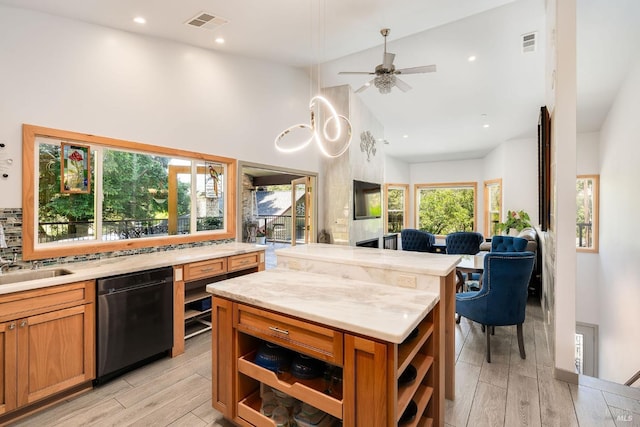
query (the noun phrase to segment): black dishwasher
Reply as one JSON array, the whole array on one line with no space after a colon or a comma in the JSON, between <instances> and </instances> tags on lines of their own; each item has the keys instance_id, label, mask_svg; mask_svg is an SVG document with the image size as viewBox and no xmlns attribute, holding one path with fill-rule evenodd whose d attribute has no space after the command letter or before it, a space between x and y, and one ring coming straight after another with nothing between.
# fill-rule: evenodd
<instances>
[{"instance_id":1,"label":"black dishwasher","mask_svg":"<svg viewBox=\"0 0 640 427\"><path fill-rule=\"evenodd\" d=\"M97 375L96 384L102 383L120 374L167 354L173 345L173 267L167 267L104 278L97 281L97 346L96 351Z\"/></svg>"}]
</instances>

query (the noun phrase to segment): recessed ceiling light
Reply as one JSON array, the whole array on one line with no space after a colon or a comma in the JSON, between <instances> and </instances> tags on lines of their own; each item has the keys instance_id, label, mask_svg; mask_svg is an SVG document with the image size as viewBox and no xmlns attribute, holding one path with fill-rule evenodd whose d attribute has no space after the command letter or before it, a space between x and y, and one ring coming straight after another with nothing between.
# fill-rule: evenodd
<instances>
[{"instance_id":1,"label":"recessed ceiling light","mask_svg":"<svg viewBox=\"0 0 640 427\"><path fill-rule=\"evenodd\" d=\"M485 123L484 125L483 123L483 128L488 128L491 126L487 123Z\"/></svg>"},{"instance_id":2,"label":"recessed ceiling light","mask_svg":"<svg viewBox=\"0 0 640 427\"><path fill-rule=\"evenodd\" d=\"M217 37L215 40L216 43L219 44L223 44L225 43L225 39L221 37Z\"/></svg>"},{"instance_id":3,"label":"recessed ceiling light","mask_svg":"<svg viewBox=\"0 0 640 427\"><path fill-rule=\"evenodd\" d=\"M404 134L403 137L404 138L406 139L410 137L409 136L408 134Z\"/></svg>"},{"instance_id":4,"label":"recessed ceiling light","mask_svg":"<svg viewBox=\"0 0 640 427\"><path fill-rule=\"evenodd\" d=\"M139 24L144 24L146 23L146 19L143 17L139 16L134 18L133 21Z\"/></svg>"},{"instance_id":5,"label":"recessed ceiling light","mask_svg":"<svg viewBox=\"0 0 640 427\"><path fill-rule=\"evenodd\" d=\"M468 61L470 62L474 62L477 59L475 55L472 55L468 57Z\"/></svg>"},{"instance_id":6,"label":"recessed ceiling light","mask_svg":"<svg viewBox=\"0 0 640 427\"><path fill-rule=\"evenodd\" d=\"M366 82L364 85L364 86L368 87L372 84L370 82Z\"/></svg>"}]
</instances>

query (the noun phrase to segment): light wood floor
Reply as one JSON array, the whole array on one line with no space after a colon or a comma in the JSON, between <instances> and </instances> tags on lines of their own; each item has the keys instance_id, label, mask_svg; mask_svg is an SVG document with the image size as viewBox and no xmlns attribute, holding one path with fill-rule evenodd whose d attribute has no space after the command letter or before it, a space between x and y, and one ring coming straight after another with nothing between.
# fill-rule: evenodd
<instances>
[{"instance_id":1,"label":"light wood floor","mask_svg":"<svg viewBox=\"0 0 640 427\"><path fill-rule=\"evenodd\" d=\"M524 331L527 360L520 359L514 327L497 328L492 340L492 364L485 363L484 336L479 326L463 319L456 332L456 401L446 401L446 426L506 426L603 426L640 427L640 390L585 377L580 378L580 387L553 379L552 359L549 353L540 308L534 303L529 303ZM185 354L173 359L164 359L125 375L87 393L18 422L16 426L206 426L231 427L211 405L211 375L210 334L204 334L187 340Z\"/></svg>"}]
</instances>

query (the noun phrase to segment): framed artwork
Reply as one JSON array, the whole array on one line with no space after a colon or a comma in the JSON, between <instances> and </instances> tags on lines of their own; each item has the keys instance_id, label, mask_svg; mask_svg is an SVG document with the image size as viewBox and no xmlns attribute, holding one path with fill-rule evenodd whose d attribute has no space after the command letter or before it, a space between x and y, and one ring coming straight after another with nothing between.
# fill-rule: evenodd
<instances>
[{"instance_id":1,"label":"framed artwork","mask_svg":"<svg viewBox=\"0 0 640 427\"><path fill-rule=\"evenodd\" d=\"M85 194L90 192L90 146L73 144L63 142L61 145L61 193Z\"/></svg>"},{"instance_id":2,"label":"framed artwork","mask_svg":"<svg viewBox=\"0 0 640 427\"><path fill-rule=\"evenodd\" d=\"M552 187L551 162L551 119L547 108L544 105L540 110L538 129L538 189L539 215L540 227L542 231L548 231L551 225L552 197L551 191Z\"/></svg>"}]
</instances>

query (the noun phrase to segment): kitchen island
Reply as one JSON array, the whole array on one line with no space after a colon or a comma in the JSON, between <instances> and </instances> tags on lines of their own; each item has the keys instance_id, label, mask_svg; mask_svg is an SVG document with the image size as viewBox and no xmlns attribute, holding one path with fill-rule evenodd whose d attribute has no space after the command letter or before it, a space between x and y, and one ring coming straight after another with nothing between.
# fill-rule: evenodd
<instances>
[{"instance_id":1,"label":"kitchen island","mask_svg":"<svg viewBox=\"0 0 640 427\"><path fill-rule=\"evenodd\" d=\"M207 291L213 294L213 331L212 348L213 406L227 418L240 425L276 425L261 412L261 392L267 386L308 404L342 421L344 426L395 426L408 408L417 407L417 414L406 426L444 425L443 366L443 334L439 293L414 289L407 289L312 273L276 268L207 285ZM329 393L322 379L300 379L286 372L276 374L257 363L256 353L267 342L303 354L343 371L341 386ZM399 385L398 379L406 371L415 369L414 381Z\"/></svg>"},{"instance_id":2,"label":"kitchen island","mask_svg":"<svg viewBox=\"0 0 640 427\"><path fill-rule=\"evenodd\" d=\"M301 271L312 272L394 286L431 291L440 294L441 301L445 340L444 347L445 385L444 390L445 398L453 400L455 396L455 276L456 265L461 261L461 256L408 251L402 251L329 244L307 244L283 248L276 251L278 267Z\"/></svg>"}]
</instances>

